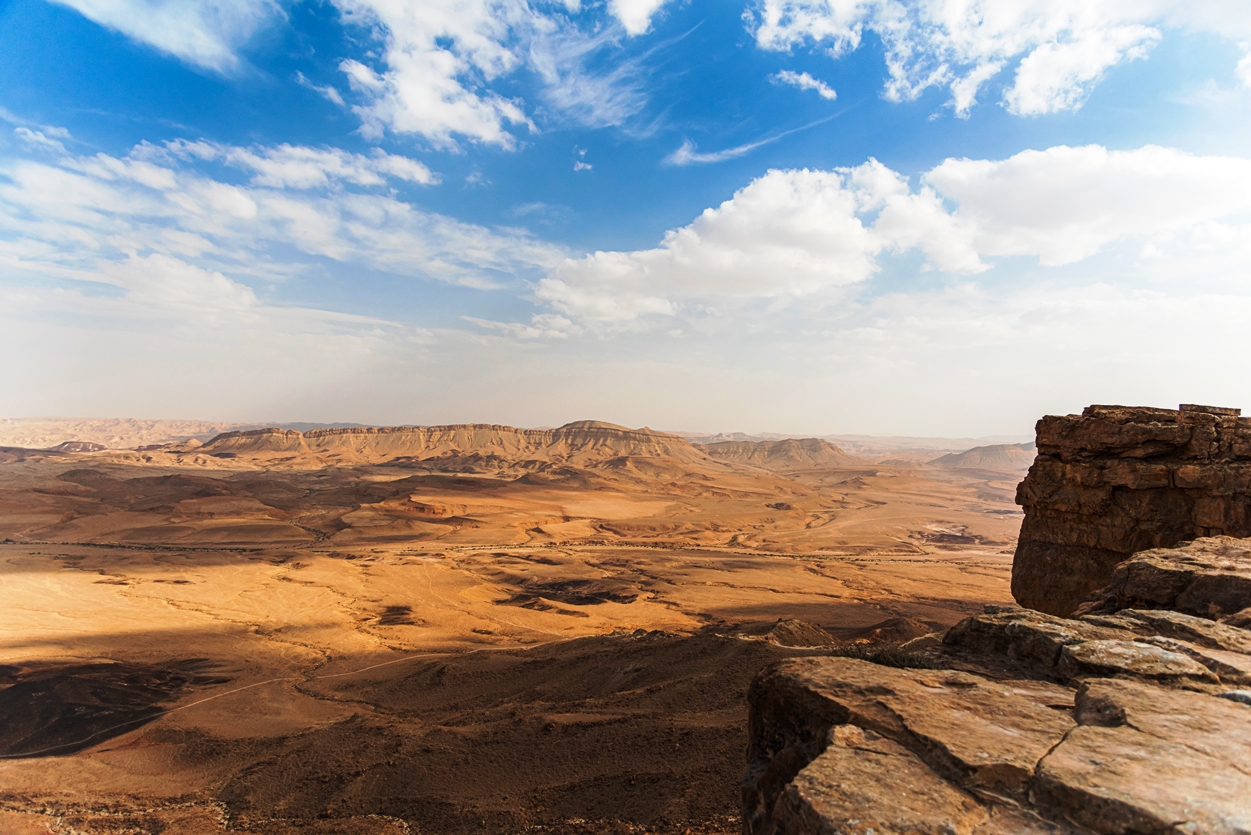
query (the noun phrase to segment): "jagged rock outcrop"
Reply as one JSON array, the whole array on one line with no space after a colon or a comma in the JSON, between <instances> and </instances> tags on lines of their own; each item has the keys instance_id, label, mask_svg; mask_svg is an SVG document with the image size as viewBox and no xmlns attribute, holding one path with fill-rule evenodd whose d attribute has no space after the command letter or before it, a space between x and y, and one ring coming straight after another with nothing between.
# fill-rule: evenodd
<instances>
[{"instance_id":1,"label":"jagged rock outcrop","mask_svg":"<svg viewBox=\"0 0 1251 835\"><path fill-rule=\"evenodd\" d=\"M1026 510L1013 567L1012 592L1021 605L1058 615L1068 615L1092 593L1110 583L1114 568L1132 554L1152 548L1167 548L1198 537L1225 535L1251 537L1251 419L1240 418L1238 409L1183 405L1179 410L1091 405L1079 416L1046 416L1037 423L1037 458L1018 489L1017 502Z\"/></svg>"},{"instance_id":2,"label":"jagged rock outcrop","mask_svg":"<svg viewBox=\"0 0 1251 835\"><path fill-rule=\"evenodd\" d=\"M786 661L765 670L750 691L749 768L743 784L744 835L891 834L917 833L985 835L1015 833L1251 833L1251 630L1170 609L1119 609L1119 597L1109 588L1086 608L1100 610L1074 619L1024 609L993 607L950 628L940 641L929 636L908 642L880 658L895 667L856 658L811 657ZM1226 575L1251 582L1251 548L1234 548L1230 539L1202 540L1182 550L1150 552L1152 562L1175 574L1195 576L1195 553L1220 553ZM1251 587L1229 582L1243 597L1224 594L1232 606L1251 606Z\"/></svg>"}]
</instances>

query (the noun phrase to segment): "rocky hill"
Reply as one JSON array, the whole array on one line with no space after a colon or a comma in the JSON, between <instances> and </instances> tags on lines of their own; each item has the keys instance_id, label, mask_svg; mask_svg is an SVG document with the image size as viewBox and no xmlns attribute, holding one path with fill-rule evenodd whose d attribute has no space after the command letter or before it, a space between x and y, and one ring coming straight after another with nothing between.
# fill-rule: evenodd
<instances>
[{"instance_id":1,"label":"rocky hill","mask_svg":"<svg viewBox=\"0 0 1251 835\"><path fill-rule=\"evenodd\" d=\"M975 447L958 453L950 453L927 463L931 466L949 469L977 469L1010 471L1014 472L1028 470L1035 457L1034 443L1024 444L1001 444Z\"/></svg>"},{"instance_id":2,"label":"rocky hill","mask_svg":"<svg viewBox=\"0 0 1251 835\"><path fill-rule=\"evenodd\" d=\"M702 449L715 459L772 470L792 470L837 467L852 467L866 464L862 460L850 455L839 447L820 439L809 438L768 441L727 441L703 444Z\"/></svg>"},{"instance_id":3,"label":"rocky hill","mask_svg":"<svg viewBox=\"0 0 1251 835\"><path fill-rule=\"evenodd\" d=\"M749 766L741 792L745 835L943 833L947 835L1237 833L1251 832L1251 584L1251 541L1222 536L1124 557L1110 568L1098 560L1065 563L1068 574L1035 572L1022 602L1070 601L1077 587L1097 588L1065 618L1028 608L993 607L946 630L856 657L794 659L773 665L750 688ZM1249 499L1240 475L1237 416L1192 408L1176 412L1093 407L1083 417L1045 418L1039 424L1040 459L1020 497L1035 502L1045 472L1049 516L1035 515L1033 532L1065 542L1096 540L1131 541L1136 531L1175 532L1198 526L1194 507L1226 507ZM1109 485L1091 475L1110 473L1129 494L1118 503L1140 511L1111 519L1079 511L1081 499ZM1204 468L1180 462L1206 454ZM1216 501L1214 484L1230 488ZM1203 490L1194 498L1176 491Z\"/></svg>"}]
</instances>

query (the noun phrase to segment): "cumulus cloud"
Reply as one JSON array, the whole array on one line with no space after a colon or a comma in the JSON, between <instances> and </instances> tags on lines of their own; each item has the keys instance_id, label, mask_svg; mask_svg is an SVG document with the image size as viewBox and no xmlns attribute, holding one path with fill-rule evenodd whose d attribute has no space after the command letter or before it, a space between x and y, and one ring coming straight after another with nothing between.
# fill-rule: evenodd
<instances>
[{"instance_id":1,"label":"cumulus cloud","mask_svg":"<svg viewBox=\"0 0 1251 835\"><path fill-rule=\"evenodd\" d=\"M957 214L976 228L973 246L987 256L1035 255L1043 265L1061 265L1085 259L1113 243L1130 238L1165 239L1225 219L1234 219L1251 209L1251 159L1194 155L1173 149L1151 146L1129 151L1113 151L1094 145L1081 147L1058 146L1042 151L1026 151L1002 161L955 159L945 161L924 176L924 182L959 207Z\"/></svg>"},{"instance_id":2,"label":"cumulus cloud","mask_svg":"<svg viewBox=\"0 0 1251 835\"><path fill-rule=\"evenodd\" d=\"M621 25L596 26L590 34L582 32L567 14L581 10L577 0L556 3L526 0L332 0L344 21L378 42L381 48L345 58L338 64L356 100L349 106L360 117L362 135L375 140L387 132L422 137L438 147L454 148L459 140L512 149L518 142L514 132L537 130L522 100L492 90L493 83L525 67L542 80L542 98L554 114L591 127L619 126L646 104L637 61L618 61L605 71L589 71L590 57L616 44L624 34L642 34L664 0L616 0L610 10ZM255 33L284 16L276 0L53 0L72 7L94 21L198 67L228 74L241 66L240 50ZM334 85L316 85L299 72L295 80L341 107L349 104Z\"/></svg>"},{"instance_id":3,"label":"cumulus cloud","mask_svg":"<svg viewBox=\"0 0 1251 835\"><path fill-rule=\"evenodd\" d=\"M768 297L802 293L862 281L876 270L874 257L883 246L860 218L861 201L878 198L848 182L848 171L772 171L748 185L719 207L708 209L690 225L667 233L659 248L633 252L598 252L580 259L567 259L537 286L536 296L562 313L584 321L628 322L648 314L674 314L684 300L724 296Z\"/></svg>"},{"instance_id":4,"label":"cumulus cloud","mask_svg":"<svg viewBox=\"0 0 1251 835\"><path fill-rule=\"evenodd\" d=\"M690 315L751 299L781 301L833 292L866 281L882 269L882 254L920 251L927 269L968 277L990 269L995 258L1029 255L1046 267L1075 263L1125 241L1203 248L1203 237L1251 234L1251 160L1195 155L1151 145L1134 151L1110 151L1100 146L1062 147L1020 153L1005 160L950 159L924 174L916 185L875 160L850 169L770 171L685 227L668 232L657 248L631 252L601 252L561 262L536 288L536 298L575 321L635 327L649 316Z\"/></svg>"},{"instance_id":5,"label":"cumulus cloud","mask_svg":"<svg viewBox=\"0 0 1251 835\"><path fill-rule=\"evenodd\" d=\"M241 62L238 51L256 32L284 15L274 0L53 0L76 10L96 23L119 32L136 41L146 44L195 66L218 72L229 72L238 68Z\"/></svg>"},{"instance_id":6,"label":"cumulus cloud","mask_svg":"<svg viewBox=\"0 0 1251 835\"><path fill-rule=\"evenodd\" d=\"M629 35L640 35L646 33L650 28L652 18L668 0L610 0L609 7L610 11L620 22Z\"/></svg>"},{"instance_id":7,"label":"cumulus cloud","mask_svg":"<svg viewBox=\"0 0 1251 835\"><path fill-rule=\"evenodd\" d=\"M1236 67L1236 74L1243 85L1251 90L1251 51L1247 51L1249 52L1241 58Z\"/></svg>"},{"instance_id":8,"label":"cumulus cloud","mask_svg":"<svg viewBox=\"0 0 1251 835\"><path fill-rule=\"evenodd\" d=\"M816 91L823 99L834 100L838 97L836 91L823 82L815 78L806 72L798 73L787 70L783 70L770 77L776 82L796 87L800 89Z\"/></svg>"},{"instance_id":9,"label":"cumulus cloud","mask_svg":"<svg viewBox=\"0 0 1251 835\"><path fill-rule=\"evenodd\" d=\"M984 85L1013 63L1018 66L1002 97L1002 104L1015 114L1036 115L1078 108L1110 67L1146 56L1162 36L1161 27L1175 27L1235 38L1251 37L1251 10L1238 0L1218 0L1202 4L1168 0L938 0L927 2L881 0L763 0L748 17L760 48L785 51L803 43L822 44L836 57L861 46L864 31L872 31L884 44L889 75L884 94L893 101L912 100L931 87L948 88L951 105L960 116L968 114Z\"/></svg>"},{"instance_id":10,"label":"cumulus cloud","mask_svg":"<svg viewBox=\"0 0 1251 835\"><path fill-rule=\"evenodd\" d=\"M440 147L456 147L457 138L510 149L517 146L516 130L537 131L521 100L500 95L491 88L492 83L525 67L534 72L543 83L542 97L556 115L592 127L620 125L647 103L638 79L638 64L626 59L604 73L587 70L589 56L613 45L623 31L611 26L586 35L567 17L550 10L550 5L517 0L427 0L418 4L393 0L334 0L346 21L366 28L383 42L382 49L373 66L351 57L339 65L361 103L354 105L366 137L379 137L386 131L421 136ZM626 4L630 26L639 21L637 2ZM564 8L575 12L580 4L568 1Z\"/></svg>"}]
</instances>

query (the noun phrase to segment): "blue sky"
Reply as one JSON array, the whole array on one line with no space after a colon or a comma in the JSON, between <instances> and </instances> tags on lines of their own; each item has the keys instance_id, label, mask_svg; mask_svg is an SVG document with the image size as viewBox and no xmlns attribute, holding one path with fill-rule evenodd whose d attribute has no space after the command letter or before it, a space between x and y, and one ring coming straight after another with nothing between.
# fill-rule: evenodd
<instances>
[{"instance_id":1,"label":"blue sky","mask_svg":"<svg viewBox=\"0 0 1251 835\"><path fill-rule=\"evenodd\" d=\"M0 414L429 423L470 421L549 426L584 417L672 429L805 433L1026 434L1036 416L1108 401L1169 405L1182 401L1251 406L1251 386L1237 368L1251 344L1251 6L1232 0L1182 3L1165 0L753 0L749 2L476 0L281 2L271 0L0 0Z\"/></svg>"}]
</instances>

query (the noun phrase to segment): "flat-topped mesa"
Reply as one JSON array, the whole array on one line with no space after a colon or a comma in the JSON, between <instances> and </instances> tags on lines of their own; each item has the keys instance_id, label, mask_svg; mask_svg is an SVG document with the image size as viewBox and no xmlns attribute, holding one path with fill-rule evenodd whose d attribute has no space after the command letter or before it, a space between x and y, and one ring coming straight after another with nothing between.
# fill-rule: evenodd
<instances>
[{"instance_id":1,"label":"flat-topped mesa","mask_svg":"<svg viewBox=\"0 0 1251 835\"><path fill-rule=\"evenodd\" d=\"M511 461L538 459L552 462L575 463L635 456L709 461L705 453L680 437L648 429L632 429L595 421L579 421L554 429L524 429L494 424L465 424L434 426L363 427L319 429L303 432L273 428L220 434L206 443L196 452L219 456L302 456L319 461L345 463L375 463L405 459L420 460L471 455L495 457Z\"/></svg>"},{"instance_id":2,"label":"flat-topped mesa","mask_svg":"<svg viewBox=\"0 0 1251 835\"><path fill-rule=\"evenodd\" d=\"M700 445L709 455L716 459L774 470L791 470L864 465L864 461L849 454L839 447L821 439L807 438L770 441L720 441Z\"/></svg>"},{"instance_id":3,"label":"flat-topped mesa","mask_svg":"<svg viewBox=\"0 0 1251 835\"><path fill-rule=\"evenodd\" d=\"M1023 606L1066 617L1095 592L1111 582L1115 567L1135 552L1174 545L1203 536L1251 537L1251 419L1241 417L1238 409L1192 405L1169 409L1097 405L1086 408L1081 416L1046 416L1037 423L1037 457L1017 491L1017 501L1026 511L1013 565L1012 593Z\"/></svg>"}]
</instances>

